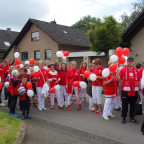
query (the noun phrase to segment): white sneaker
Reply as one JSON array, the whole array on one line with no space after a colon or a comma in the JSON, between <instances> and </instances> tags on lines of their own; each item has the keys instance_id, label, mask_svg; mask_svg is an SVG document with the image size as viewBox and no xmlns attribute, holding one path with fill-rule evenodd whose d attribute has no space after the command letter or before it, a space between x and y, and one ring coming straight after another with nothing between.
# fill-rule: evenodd
<instances>
[{"instance_id":1,"label":"white sneaker","mask_svg":"<svg viewBox=\"0 0 144 144\"><path fill-rule=\"evenodd\" d=\"M41 110L42 112L42 108L38 108L40 112Z\"/></svg>"},{"instance_id":2,"label":"white sneaker","mask_svg":"<svg viewBox=\"0 0 144 144\"><path fill-rule=\"evenodd\" d=\"M0 106L3 107L6 105L2 103L1 104L0 102Z\"/></svg>"},{"instance_id":3,"label":"white sneaker","mask_svg":"<svg viewBox=\"0 0 144 144\"><path fill-rule=\"evenodd\" d=\"M44 108L41 109L46 110L48 109L44 107Z\"/></svg>"},{"instance_id":4,"label":"white sneaker","mask_svg":"<svg viewBox=\"0 0 144 144\"><path fill-rule=\"evenodd\" d=\"M108 117L115 118L117 116L111 115Z\"/></svg>"},{"instance_id":5,"label":"white sneaker","mask_svg":"<svg viewBox=\"0 0 144 144\"><path fill-rule=\"evenodd\" d=\"M103 117L103 119L108 120L110 119L107 117Z\"/></svg>"}]
</instances>

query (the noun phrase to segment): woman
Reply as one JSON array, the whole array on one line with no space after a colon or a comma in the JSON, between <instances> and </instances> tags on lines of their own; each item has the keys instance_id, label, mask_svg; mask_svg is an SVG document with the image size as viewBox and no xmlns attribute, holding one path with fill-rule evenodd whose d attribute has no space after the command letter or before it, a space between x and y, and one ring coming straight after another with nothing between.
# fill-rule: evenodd
<instances>
[{"instance_id":1,"label":"woman","mask_svg":"<svg viewBox=\"0 0 144 144\"><path fill-rule=\"evenodd\" d=\"M101 110L101 106L102 102L101 97L103 86L103 81L102 72L104 68L102 67L101 66L101 60L99 59L97 59L93 61L94 71L95 75L96 73L97 78L96 80L92 82L92 96L94 108L95 109L91 112L96 112L96 114L100 114L102 112ZM98 111L97 108L97 104L98 106Z\"/></svg>"},{"instance_id":2,"label":"woman","mask_svg":"<svg viewBox=\"0 0 144 144\"><path fill-rule=\"evenodd\" d=\"M56 83L57 85L60 80L60 78L58 72L54 70L54 64L50 64L49 66L50 70L48 74L48 78L50 79L48 79L50 83L50 86L51 88L56 86ZM55 95L56 95L58 103L58 107L59 109L63 109L62 104L62 100L60 92L60 90L56 90L55 93L50 93L51 105L51 110L54 109L54 101Z\"/></svg>"},{"instance_id":3,"label":"woman","mask_svg":"<svg viewBox=\"0 0 144 144\"><path fill-rule=\"evenodd\" d=\"M76 66L77 64L74 60L71 64L71 69L68 70L66 78L66 90L68 94L67 103L67 108L70 112L71 111L70 104L71 98L73 91L74 90L76 98L77 98L78 106L78 110L82 109L81 108L81 99L78 93L78 87L73 87L73 82L78 81L80 81L80 74L79 70L76 69Z\"/></svg>"},{"instance_id":4,"label":"woman","mask_svg":"<svg viewBox=\"0 0 144 144\"><path fill-rule=\"evenodd\" d=\"M81 68L79 69L80 73L80 81L85 81L85 83L87 79L85 78L84 77L84 73L87 69L86 70L87 66L87 63L86 62L82 62L81 64ZM81 97L85 98L84 99L84 102L86 102L86 94L87 88L83 89L81 87L80 92Z\"/></svg>"},{"instance_id":5,"label":"woman","mask_svg":"<svg viewBox=\"0 0 144 144\"><path fill-rule=\"evenodd\" d=\"M38 99L38 108L41 112L43 110L41 109L46 110L45 105L45 99L43 95L41 94L42 88L45 82L46 83L47 82L50 87L49 83L46 70L42 67L44 67L44 62L43 61L39 61L38 64L39 67L38 76L39 74L38 78L34 78L37 79L36 84L36 88Z\"/></svg>"}]
</instances>

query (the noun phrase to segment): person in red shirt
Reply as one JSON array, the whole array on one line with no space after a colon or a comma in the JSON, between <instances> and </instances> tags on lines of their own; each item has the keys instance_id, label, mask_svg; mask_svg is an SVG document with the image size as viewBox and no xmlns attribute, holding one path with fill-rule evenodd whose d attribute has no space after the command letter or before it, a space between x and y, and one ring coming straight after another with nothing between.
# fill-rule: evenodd
<instances>
[{"instance_id":1,"label":"person in red shirt","mask_svg":"<svg viewBox=\"0 0 144 144\"><path fill-rule=\"evenodd\" d=\"M102 67L101 66L101 60L99 59L97 59L93 61L94 71L93 69L94 73L95 75L96 73L97 78L96 80L92 82L92 96L94 108L96 108L91 112L96 112L96 114L100 114L101 112L101 106L102 102L101 97L103 86L103 81L102 72L104 68ZM97 110L97 106L98 104L98 108Z\"/></svg>"},{"instance_id":2,"label":"person in red shirt","mask_svg":"<svg viewBox=\"0 0 144 144\"><path fill-rule=\"evenodd\" d=\"M52 88L56 86L60 80L60 78L58 72L54 70L54 64L51 64L50 66L49 64L50 70L48 74L48 79L50 83L50 87ZM51 110L54 109L54 101L55 95L56 95L58 103L58 107L59 109L63 109L62 104L62 100L61 96L62 98L60 91L61 90L56 90L55 93L50 93L51 103Z\"/></svg>"},{"instance_id":3,"label":"person in red shirt","mask_svg":"<svg viewBox=\"0 0 144 144\"><path fill-rule=\"evenodd\" d=\"M138 97L138 91L142 90L141 89L140 84L140 79L138 70L134 67L134 59L131 57L130 56L127 60L127 66L121 69L120 72L117 70L117 78L119 81L122 80L122 118L121 123L124 124L126 123L126 118L128 110L128 106L130 102L130 121L133 123L138 123L136 119L135 120L135 115L134 111L135 109L135 105L137 101Z\"/></svg>"},{"instance_id":4,"label":"person in red shirt","mask_svg":"<svg viewBox=\"0 0 144 144\"><path fill-rule=\"evenodd\" d=\"M36 88L38 99L38 108L41 112L43 108L43 110L46 110L45 105L45 99L41 92L42 90L43 85L47 82L47 83L50 87L49 83L46 70L43 68L45 63L43 61L39 61L38 63L39 69L38 74L38 78L34 78L37 80L36 83Z\"/></svg>"},{"instance_id":5,"label":"person in red shirt","mask_svg":"<svg viewBox=\"0 0 144 144\"><path fill-rule=\"evenodd\" d=\"M4 61L4 65L3 68L5 75L6 78L7 76L9 71L9 67L10 67L8 62L6 61Z\"/></svg>"},{"instance_id":6,"label":"person in red shirt","mask_svg":"<svg viewBox=\"0 0 144 144\"><path fill-rule=\"evenodd\" d=\"M24 76L22 78L22 84L21 82L20 87L24 87L26 90L26 93L23 94L19 96L20 105L22 112L22 120L26 119L24 118L27 117L29 119L31 119L31 115L29 114L30 108L30 99L27 95L27 88L26 88L27 78L28 77ZM25 115L26 112L26 116Z\"/></svg>"},{"instance_id":7,"label":"person in red shirt","mask_svg":"<svg viewBox=\"0 0 144 144\"><path fill-rule=\"evenodd\" d=\"M80 74L79 70L76 69L76 66L77 64L74 60L71 64L72 68L68 70L66 78L66 92L68 93L67 104L67 108L70 112L71 110L70 106L71 98L73 91L74 90L76 98L77 98L78 106L78 110L82 109L81 108L81 99L78 91L78 87L73 87L73 82L78 81L80 81Z\"/></svg>"},{"instance_id":8,"label":"person in red shirt","mask_svg":"<svg viewBox=\"0 0 144 144\"><path fill-rule=\"evenodd\" d=\"M17 71L19 71L18 80L19 80L19 84L23 83L22 82L22 78L24 75L24 70L25 69L21 68Z\"/></svg>"},{"instance_id":9,"label":"person in red shirt","mask_svg":"<svg viewBox=\"0 0 144 144\"><path fill-rule=\"evenodd\" d=\"M87 69L86 70L87 66L87 63L86 62L82 62L81 64L81 68L79 69L80 73L80 81L85 81L86 82L84 77L84 73ZM87 88L84 89L80 88L80 93L81 97L85 98L84 99L84 102L86 102L86 94Z\"/></svg>"},{"instance_id":10,"label":"person in red shirt","mask_svg":"<svg viewBox=\"0 0 144 144\"><path fill-rule=\"evenodd\" d=\"M115 98L117 94L117 83L116 74L115 72L111 72L109 76L105 78L104 77L104 81L103 85L104 83L105 97L105 101L104 106L103 113L102 117L106 120L109 120L108 116L109 117L114 117L116 116L112 115L112 112L114 105Z\"/></svg>"}]
</instances>

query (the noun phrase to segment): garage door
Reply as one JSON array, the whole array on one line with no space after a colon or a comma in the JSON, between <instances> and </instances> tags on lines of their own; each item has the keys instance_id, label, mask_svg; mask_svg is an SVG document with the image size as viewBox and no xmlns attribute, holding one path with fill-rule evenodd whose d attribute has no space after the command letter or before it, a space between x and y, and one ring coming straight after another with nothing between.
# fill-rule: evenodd
<instances>
[{"instance_id":1,"label":"garage door","mask_svg":"<svg viewBox=\"0 0 144 144\"><path fill-rule=\"evenodd\" d=\"M70 57L69 60L69 62L74 61L78 62L77 63L77 69L79 69L82 61L83 61L83 57Z\"/></svg>"}]
</instances>

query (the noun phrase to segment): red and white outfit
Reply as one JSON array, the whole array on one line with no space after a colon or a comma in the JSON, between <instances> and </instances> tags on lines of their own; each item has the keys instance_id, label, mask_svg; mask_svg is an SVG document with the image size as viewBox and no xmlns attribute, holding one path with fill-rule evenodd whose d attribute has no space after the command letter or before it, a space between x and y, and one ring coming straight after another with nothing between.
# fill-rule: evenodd
<instances>
[{"instance_id":1,"label":"red and white outfit","mask_svg":"<svg viewBox=\"0 0 144 144\"><path fill-rule=\"evenodd\" d=\"M97 105L102 104L101 96L103 87L103 79L99 79L97 78L96 80L92 82L92 94L93 104L99 104ZM94 69L94 75L95 73L97 77L98 76L102 77L102 72L104 68L103 67L99 67L99 68Z\"/></svg>"},{"instance_id":2,"label":"red and white outfit","mask_svg":"<svg viewBox=\"0 0 144 144\"><path fill-rule=\"evenodd\" d=\"M70 69L69 69L67 73L66 80L66 84L68 87L66 91L68 93L67 104L69 108L71 101L71 97L74 89L76 99L77 99L78 104L81 104L81 98L78 93L78 87L73 87L73 82L78 81L80 81L80 74L79 70L75 69L76 70Z\"/></svg>"},{"instance_id":3,"label":"red and white outfit","mask_svg":"<svg viewBox=\"0 0 144 144\"><path fill-rule=\"evenodd\" d=\"M50 83L50 86L51 88L55 86L56 84L56 82L58 80L59 82L60 78L58 72L54 70L55 71L49 71L48 75L48 79ZM55 93L50 93L51 105L54 106L54 100L56 94L58 105L58 106L62 106L62 100L60 90L56 90ZM54 80L52 79L55 78L57 79L56 81Z\"/></svg>"},{"instance_id":4,"label":"red and white outfit","mask_svg":"<svg viewBox=\"0 0 144 144\"><path fill-rule=\"evenodd\" d=\"M44 84L46 81L47 73L45 69L40 69L38 72L38 76L39 74L38 79L36 82L36 88L38 99L38 109L40 110L45 109L45 99L41 92L42 90L42 88Z\"/></svg>"},{"instance_id":5,"label":"red and white outfit","mask_svg":"<svg viewBox=\"0 0 144 144\"><path fill-rule=\"evenodd\" d=\"M79 69L80 75L80 81L84 81L84 72L88 69L81 68ZM86 96L87 92L86 94L87 88L80 88L80 97L82 97L86 98Z\"/></svg>"},{"instance_id":6,"label":"red and white outfit","mask_svg":"<svg viewBox=\"0 0 144 144\"><path fill-rule=\"evenodd\" d=\"M105 94L105 100L103 112L103 117L105 117L112 116L112 112L114 105L115 98L117 94L117 84L116 73L114 72L115 73L110 73L110 75L108 77L104 78L104 82L108 81L109 80L114 76L115 77L113 81L109 84L104 86Z\"/></svg>"}]
</instances>

